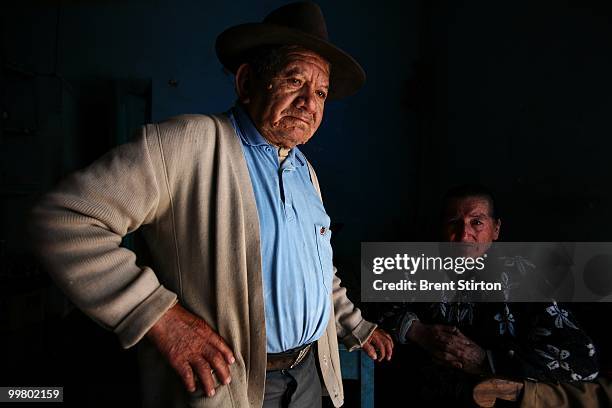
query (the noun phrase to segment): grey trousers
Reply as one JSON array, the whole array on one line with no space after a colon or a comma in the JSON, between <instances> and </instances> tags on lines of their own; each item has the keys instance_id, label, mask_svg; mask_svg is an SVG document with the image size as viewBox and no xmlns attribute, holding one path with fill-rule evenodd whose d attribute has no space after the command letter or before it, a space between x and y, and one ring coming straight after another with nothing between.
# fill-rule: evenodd
<instances>
[{"instance_id":1,"label":"grey trousers","mask_svg":"<svg viewBox=\"0 0 612 408\"><path fill-rule=\"evenodd\" d=\"M320 381L316 367L314 354L315 350L311 350L305 360L299 365L292 369L276 371L270 371L266 373L265 391L263 408L320 408L322 395Z\"/></svg>"}]
</instances>

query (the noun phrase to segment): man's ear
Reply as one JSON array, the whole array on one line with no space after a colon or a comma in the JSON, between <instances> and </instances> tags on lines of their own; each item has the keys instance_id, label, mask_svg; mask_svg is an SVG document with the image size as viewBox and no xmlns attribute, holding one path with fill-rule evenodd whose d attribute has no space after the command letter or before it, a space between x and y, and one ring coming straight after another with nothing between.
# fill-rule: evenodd
<instances>
[{"instance_id":1,"label":"man's ear","mask_svg":"<svg viewBox=\"0 0 612 408\"><path fill-rule=\"evenodd\" d=\"M498 239L501 225L501 219L498 219L496 223L496 224L494 232L494 236L493 240L495 241Z\"/></svg>"},{"instance_id":2,"label":"man's ear","mask_svg":"<svg viewBox=\"0 0 612 408\"><path fill-rule=\"evenodd\" d=\"M239 101L243 104L247 105L250 101L250 91L252 79L252 72L249 64L243 63L238 68L235 75L235 86Z\"/></svg>"}]
</instances>

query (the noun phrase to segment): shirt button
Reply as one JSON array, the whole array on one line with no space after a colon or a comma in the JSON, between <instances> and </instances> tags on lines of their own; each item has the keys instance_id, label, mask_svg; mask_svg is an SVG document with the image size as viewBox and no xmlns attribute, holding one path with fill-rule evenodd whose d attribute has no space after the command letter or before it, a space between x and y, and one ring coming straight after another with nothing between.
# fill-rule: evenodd
<instances>
[{"instance_id":1,"label":"shirt button","mask_svg":"<svg viewBox=\"0 0 612 408\"><path fill-rule=\"evenodd\" d=\"M325 235L326 231L326 228L325 227L321 227L320 231L320 235Z\"/></svg>"},{"instance_id":2,"label":"shirt button","mask_svg":"<svg viewBox=\"0 0 612 408\"><path fill-rule=\"evenodd\" d=\"M513 357L515 353L514 350L513 351L512 349L508 351L508 355L509 357Z\"/></svg>"}]
</instances>

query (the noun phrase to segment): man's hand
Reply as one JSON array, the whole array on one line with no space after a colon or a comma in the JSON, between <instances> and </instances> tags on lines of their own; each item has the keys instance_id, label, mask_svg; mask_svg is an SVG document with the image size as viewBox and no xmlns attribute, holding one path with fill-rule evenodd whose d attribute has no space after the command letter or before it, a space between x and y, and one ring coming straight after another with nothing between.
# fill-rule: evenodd
<instances>
[{"instance_id":1,"label":"man's hand","mask_svg":"<svg viewBox=\"0 0 612 408\"><path fill-rule=\"evenodd\" d=\"M407 334L407 338L419 345L429 352L437 362L441 364L454 367L470 373L478 374L484 372L484 365L486 357L486 353L483 349L460 332L458 328L452 326L440 325L432 325L424 324L419 321L414 321Z\"/></svg>"},{"instance_id":2,"label":"man's hand","mask_svg":"<svg viewBox=\"0 0 612 408\"><path fill-rule=\"evenodd\" d=\"M387 361L391 360L394 344L391 336L382 329L376 328L366 342L362 345L362 349L366 352L368 356L374 360L379 362L386 358Z\"/></svg>"},{"instance_id":3,"label":"man's hand","mask_svg":"<svg viewBox=\"0 0 612 408\"><path fill-rule=\"evenodd\" d=\"M196 388L196 380L200 383L206 395L212 397L215 393L215 382L213 376L213 372L221 384L229 384L231 380L230 376L229 365L234 363L235 359L232 351L221 337L203 320L189 312L177 303L163 315L149 331L146 336L155 345L181 378L189 392L194 392Z\"/></svg>"},{"instance_id":4,"label":"man's hand","mask_svg":"<svg viewBox=\"0 0 612 408\"><path fill-rule=\"evenodd\" d=\"M406 335L407 339L417 344L432 354L445 351L448 344L455 340L454 337L458 331L457 327L437 324L424 324L417 320L412 323L412 324Z\"/></svg>"},{"instance_id":5,"label":"man's hand","mask_svg":"<svg viewBox=\"0 0 612 408\"><path fill-rule=\"evenodd\" d=\"M486 370L486 351L477 344L471 340L458 330L451 347L448 348L448 352L452 355L459 364L454 366L456 366L466 372L473 374L483 374Z\"/></svg>"}]
</instances>

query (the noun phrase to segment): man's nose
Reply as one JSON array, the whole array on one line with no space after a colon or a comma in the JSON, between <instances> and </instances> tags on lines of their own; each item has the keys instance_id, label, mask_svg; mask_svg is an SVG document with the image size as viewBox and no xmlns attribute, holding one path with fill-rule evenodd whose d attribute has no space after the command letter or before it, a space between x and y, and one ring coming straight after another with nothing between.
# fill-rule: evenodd
<instances>
[{"instance_id":1,"label":"man's nose","mask_svg":"<svg viewBox=\"0 0 612 408\"><path fill-rule=\"evenodd\" d=\"M466 222L460 225L460 233L461 241L468 241L472 233L472 229L470 224Z\"/></svg>"},{"instance_id":2,"label":"man's nose","mask_svg":"<svg viewBox=\"0 0 612 408\"><path fill-rule=\"evenodd\" d=\"M314 113L316 109L316 99L315 101L316 96L313 90L309 87L303 87L302 91L297 99L297 108L305 110L310 113Z\"/></svg>"}]
</instances>

